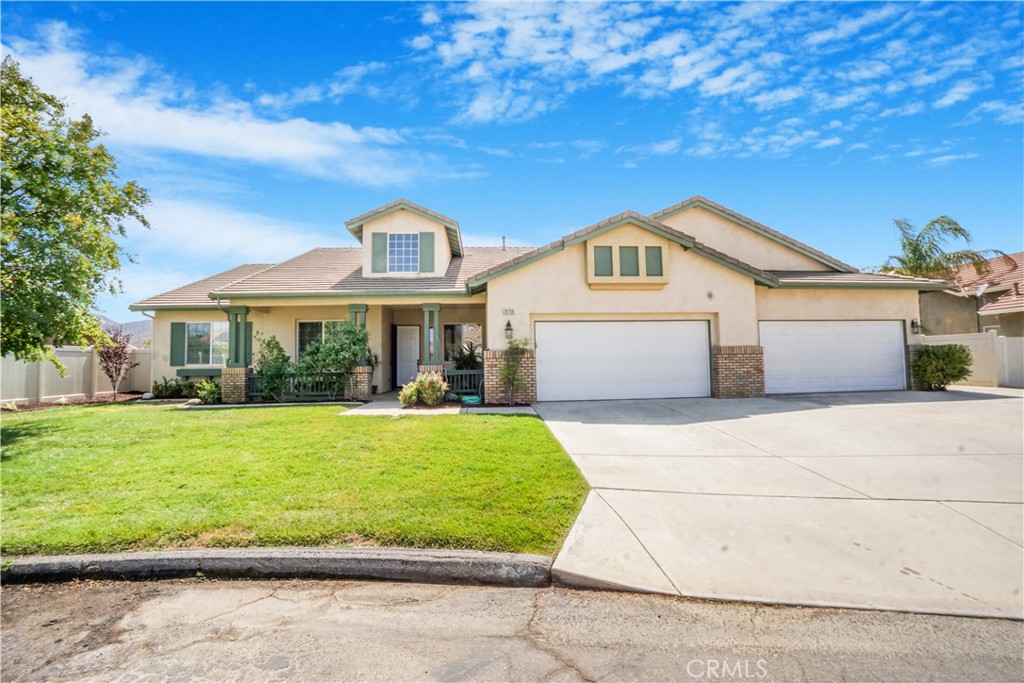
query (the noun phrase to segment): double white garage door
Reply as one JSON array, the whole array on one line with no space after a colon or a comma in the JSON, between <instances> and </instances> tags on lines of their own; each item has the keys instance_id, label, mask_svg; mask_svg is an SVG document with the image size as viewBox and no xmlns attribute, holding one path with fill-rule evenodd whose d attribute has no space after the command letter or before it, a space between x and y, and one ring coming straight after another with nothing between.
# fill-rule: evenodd
<instances>
[{"instance_id":1,"label":"double white garage door","mask_svg":"<svg viewBox=\"0 0 1024 683\"><path fill-rule=\"evenodd\" d=\"M592 322L538 322L535 329L538 401L648 398L699 397L710 396L710 348L709 325L706 321L596 321ZM766 393L881 390L905 388L905 346L902 323L895 321L768 321L760 323L761 342L765 356Z\"/></svg>"}]
</instances>

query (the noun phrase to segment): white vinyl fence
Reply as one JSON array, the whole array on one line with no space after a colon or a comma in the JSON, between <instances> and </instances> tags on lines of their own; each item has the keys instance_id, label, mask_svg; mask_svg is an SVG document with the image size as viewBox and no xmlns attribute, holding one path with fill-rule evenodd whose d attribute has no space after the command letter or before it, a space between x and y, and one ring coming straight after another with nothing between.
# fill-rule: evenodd
<instances>
[{"instance_id":1,"label":"white vinyl fence","mask_svg":"<svg viewBox=\"0 0 1024 683\"><path fill-rule=\"evenodd\" d=\"M55 349L56 355L67 370L67 376L61 377L50 361L34 362L17 361L11 356L4 357L0 363L0 400L18 402L55 401L63 397L72 398L91 397L97 394L111 393L112 389L109 381L100 368L98 354L90 347L64 346ZM136 362L140 364L131 370L119 386L119 391L150 391L152 350L132 349L130 362Z\"/></svg>"},{"instance_id":2,"label":"white vinyl fence","mask_svg":"<svg viewBox=\"0 0 1024 683\"><path fill-rule=\"evenodd\" d=\"M997 336L995 332L926 336L922 338L924 344L930 345L960 344L969 348L974 359L971 375L960 384L975 386L990 386L1024 388L1024 338Z\"/></svg>"}]
</instances>

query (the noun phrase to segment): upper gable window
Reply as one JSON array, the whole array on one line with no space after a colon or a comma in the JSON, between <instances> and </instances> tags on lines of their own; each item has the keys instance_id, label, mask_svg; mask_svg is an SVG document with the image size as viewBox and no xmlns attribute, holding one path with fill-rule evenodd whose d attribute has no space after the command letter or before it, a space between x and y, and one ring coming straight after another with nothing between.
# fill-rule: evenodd
<instances>
[{"instance_id":1,"label":"upper gable window","mask_svg":"<svg viewBox=\"0 0 1024 683\"><path fill-rule=\"evenodd\" d=\"M420 271L419 242L419 234L415 233L406 234L402 233L388 234L388 272L414 273Z\"/></svg>"}]
</instances>

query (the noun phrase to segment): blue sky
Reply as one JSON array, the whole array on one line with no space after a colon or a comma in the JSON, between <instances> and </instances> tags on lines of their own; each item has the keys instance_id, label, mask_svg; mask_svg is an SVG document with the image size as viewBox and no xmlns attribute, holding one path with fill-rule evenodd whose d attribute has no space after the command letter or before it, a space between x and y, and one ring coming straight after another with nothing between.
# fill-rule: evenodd
<instances>
[{"instance_id":1,"label":"blue sky","mask_svg":"<svg viewBox=\"0 0 1024 683\"><path fill-rule=\"evenodd\" d=\"M1024 34L1021 3L699 3L695 4L157 3L3 3L3 47L43 89L68 99L73 114L91 113L119 160L121 177L137 179L151 192L151 230L134 229L125 244L137 261L123 268L124 295L101 299L100 311L120 321L139 317L127 311L128 303L245 262L277 262L315 246L354 245L343 221L400 196L460 220L466 244L542 244L628 208L647 214L699 193L861 268L877 266L898 249L892 219L906 218L919 225L945 213L973 231L976 247L1021 250L1024 219Z\"/></svg>"}]
</instances>

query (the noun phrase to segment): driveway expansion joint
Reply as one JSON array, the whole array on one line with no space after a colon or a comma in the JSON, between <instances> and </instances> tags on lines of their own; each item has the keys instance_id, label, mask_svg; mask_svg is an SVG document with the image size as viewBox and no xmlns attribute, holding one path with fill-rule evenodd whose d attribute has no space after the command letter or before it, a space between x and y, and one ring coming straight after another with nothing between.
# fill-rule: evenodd
<instances>
[{"instance_id":1,"label":"driveway expansion joint","mask_svg":"<svg viewBox=\"0 0 1024 683\"><path fill-rule=\"evenodd\" d=\"M4 584L61 582L86 579L131 580L154 580L192 577L282 579L363 579L448 584L492 585L515 587L541 587L550 585L552 557L534 555L458 550L431 550L384 548L215 548L148 552L49 556L6 556L0 578Z\"/></svg>"}]
</instances>

